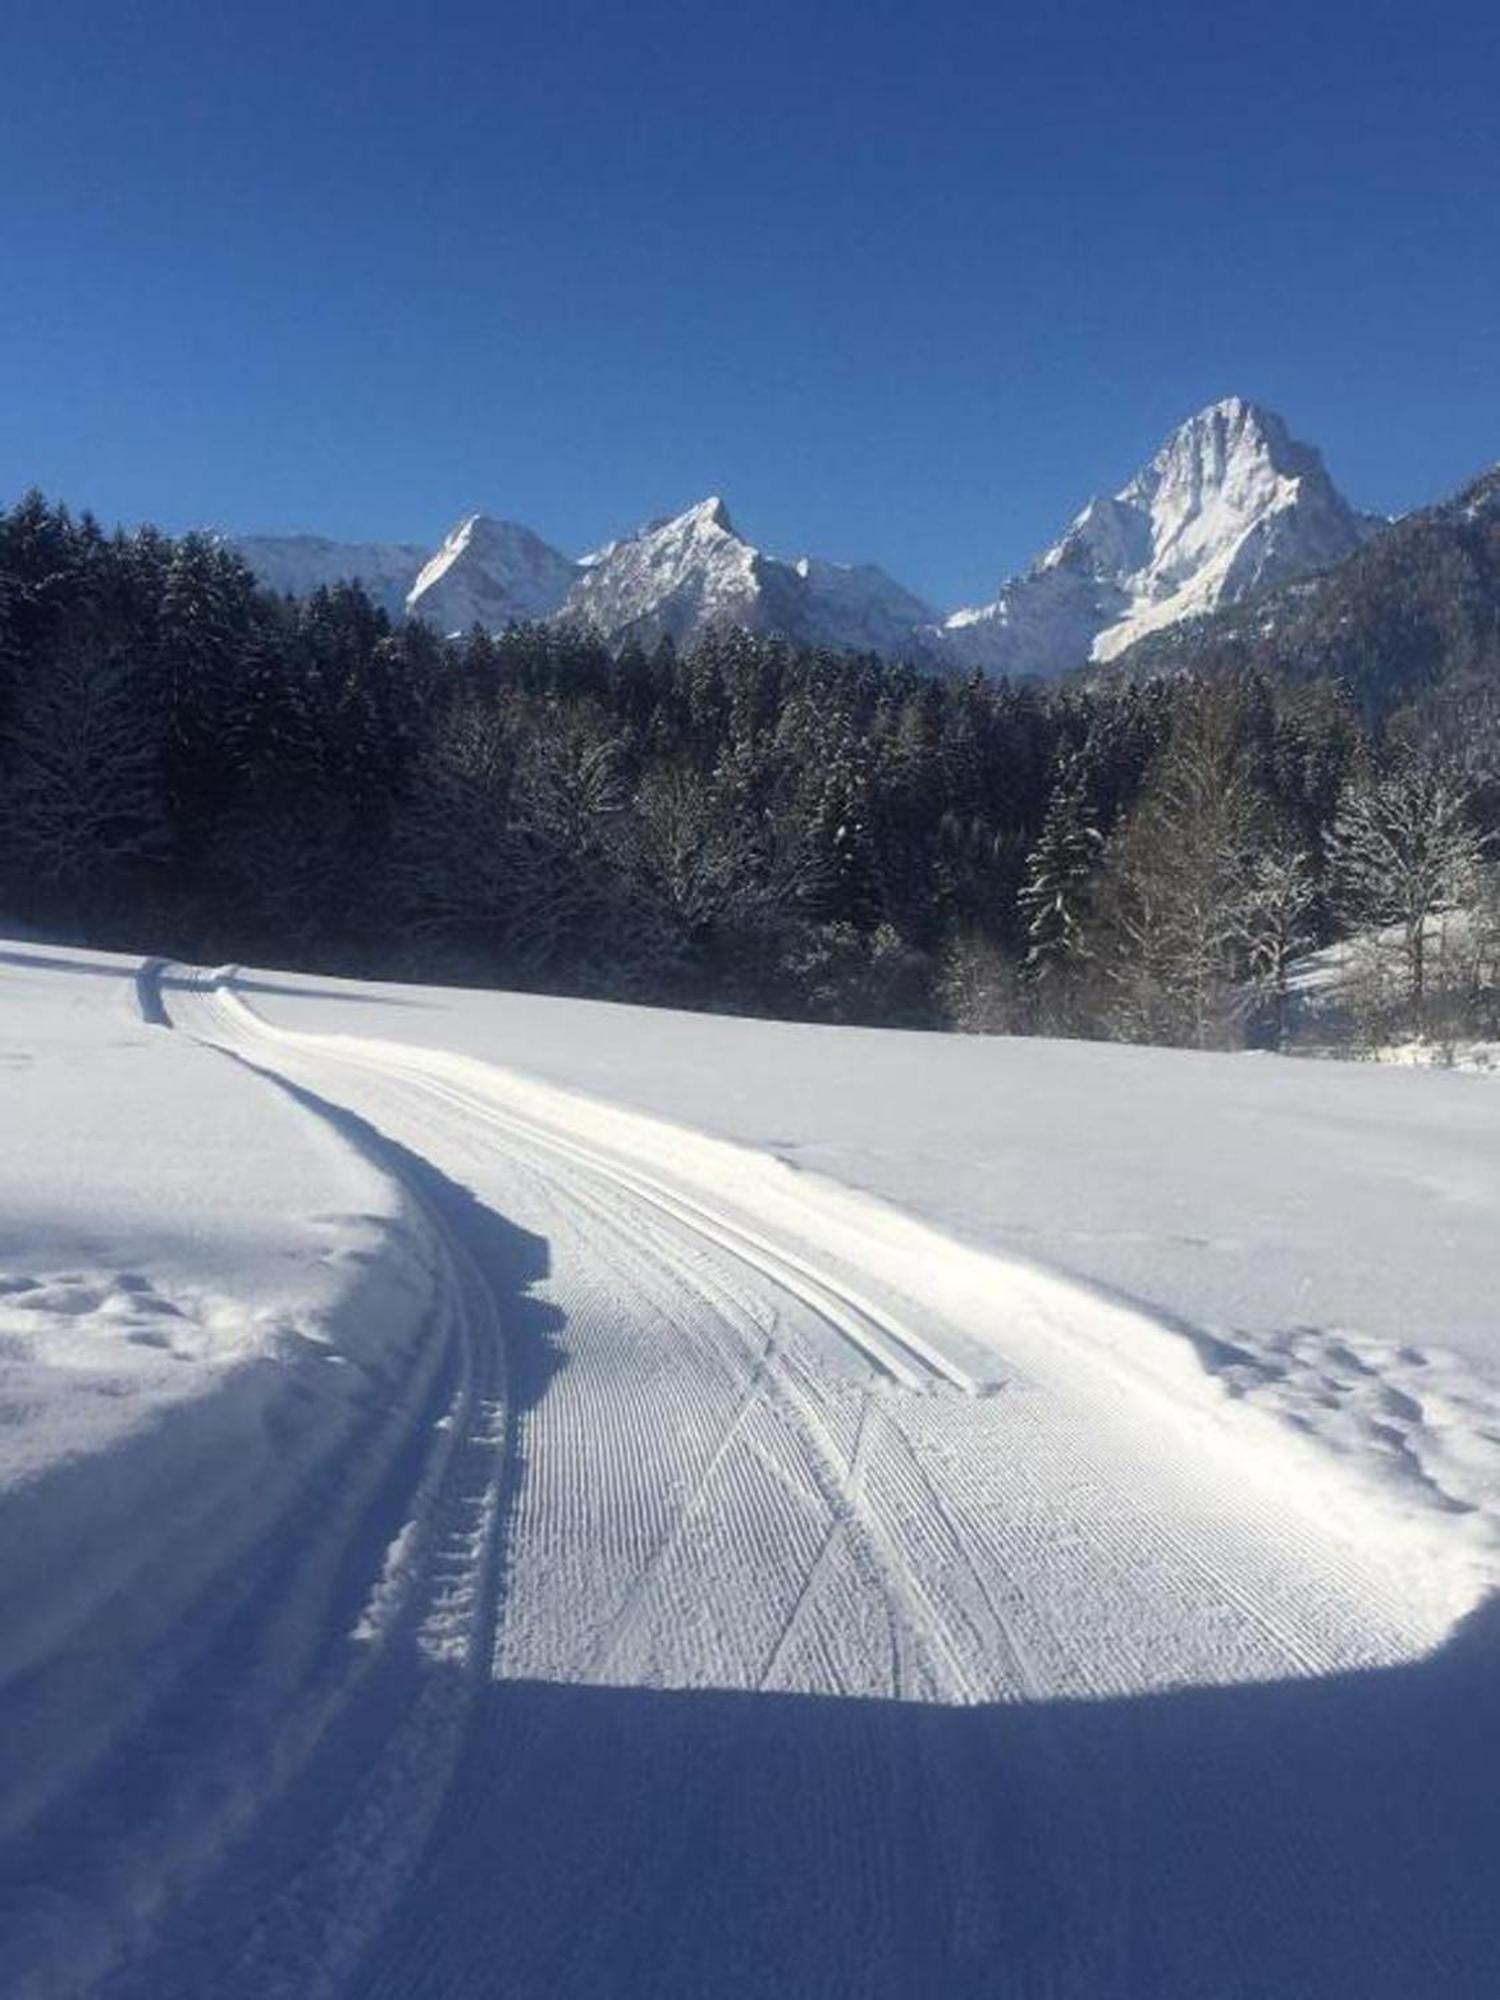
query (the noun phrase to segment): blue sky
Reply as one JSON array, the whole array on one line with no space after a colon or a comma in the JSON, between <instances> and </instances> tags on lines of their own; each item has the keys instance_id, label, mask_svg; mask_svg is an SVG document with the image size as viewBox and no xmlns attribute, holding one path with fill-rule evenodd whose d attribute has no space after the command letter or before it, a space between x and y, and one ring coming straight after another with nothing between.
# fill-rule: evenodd
<instances>
[{"instance_id":1,"label":"blue sky","mask_svg":"<svg viewBox=\"0 0 1500 2000\"><path fill-rule=\"evenodd\" d=\"M1354 0L1035 5L555 0L437 7L121 0L61 11L11 5L0 22L0 496L34 484L106 518L431 540L473 508L519 517L570 551L719 490L746 532L778 552L872 559L944 605L988 594L1094 491L1118 485L1177 419L1231 389L1279 408L1359 504L1391 510L1435 497L1500 454L1500 7Z\"/></svg>"}]
</instances>

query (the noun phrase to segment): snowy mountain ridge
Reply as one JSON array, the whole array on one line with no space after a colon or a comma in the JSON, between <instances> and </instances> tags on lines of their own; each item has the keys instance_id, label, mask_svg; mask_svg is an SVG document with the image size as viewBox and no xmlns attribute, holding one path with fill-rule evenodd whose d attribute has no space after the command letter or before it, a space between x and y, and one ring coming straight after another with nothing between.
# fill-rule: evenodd
<instances>
[{"instance_id":1,"label":"snowy mountain ridge","mask_svg":"<svg viewBox=\"0 0 1500 2000\"><path fill-rule=\"evenodd\" d=\"M805 556L790 563L767 555L739 536L720 496L711 496L681 514L650 524L637 535L610 545L588 565L558 615L564 621L596 631L610 643L685 641L708 629L735 627L815 646L896 654L913 649L913 637L932 616L928 607L874 565L845 566Z\"/></svg>"},{"instance_id":2,"label":"snowy mountain ridge","mask_svg":"<svg viewBox=\"0 0 1500 2000\"><path fill-rule=\"evenodd\" d=\"M1337 563L1386 525L1356 512L1335 488L1316 450L1295 440L1276 414L1234 395L1205 408L1176 429L1147 464L1113 495L1091 498L1061 538L987 602L942 616L876 566L772 557L739 534L721 497L714 495L574 560L517 523L475 514L462 519L430 559L414 544L338 544L307 536L234 538L233 544L270 587L299 594L344 576L359 577L391 614L420 617L447 634L548 619L591 631L611 646L689 641L711 629L738 628L807 645L914 660L932 667L1047 677L1115 656L1140 637Z\"/></svg>"}]
</instances>

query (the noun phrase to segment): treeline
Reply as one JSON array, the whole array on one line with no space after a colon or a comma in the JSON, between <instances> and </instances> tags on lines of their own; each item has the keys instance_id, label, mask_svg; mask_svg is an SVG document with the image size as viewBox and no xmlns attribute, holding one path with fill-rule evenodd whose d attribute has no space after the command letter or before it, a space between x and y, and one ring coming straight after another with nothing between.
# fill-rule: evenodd
<instances>
[{"instance_id":1,"label":"treeline","mask_svg":"<svg viewBox=\"0 0 1500 2000\"><path fill-rule=\"evenodd\" d=\"M1118 1036L1212 1046L1284 1040L1298 1024L1293 968L1310 948L1340 935L1365 939L1374 968L1353 1011L1360 1032L1496 1030L1495 920L1486 845L1500 823L1500 737L1467 725L1458 756L1431 713L1371 720L1332 682L1285 683L1253 672L1082 690L954 681L726 632L688 649L611 654L584 638L538 627L444 643L419 624L395 626L353 585L294 602L262 591L236 556L204 537L114 533L32 495L0 518L0 908L108 943L367 974L465 980L834 1020Z\"/></svg>"}]
</instances>

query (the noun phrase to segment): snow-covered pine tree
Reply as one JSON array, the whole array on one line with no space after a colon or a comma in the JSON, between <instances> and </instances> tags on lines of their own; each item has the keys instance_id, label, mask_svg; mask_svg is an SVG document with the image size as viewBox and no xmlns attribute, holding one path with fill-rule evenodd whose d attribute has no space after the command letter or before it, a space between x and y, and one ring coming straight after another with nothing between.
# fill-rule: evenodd
<instances>
[{"instance_id":1,"label":"snow-covered pine tree","mask_svg":"<svg viewBox=\"0 0 1500 2000\"><path fill-rule=\"evenodd\" d=\"M1089 954L1088 937L1093 882L1102 846L1101 833L1092 815L1083 760L1075 756L1065 765L1053 789L1038 839L1027 857L1018 903L1026 925L1027 948L1023 964L1024 975L1035 989L1043 1025L1059 1029L1072 1025L1072 986L1079 967Z\"/></svg>"},{"instance_id":2,"label":"snow-covered pine tree","mask_svg":"<svg viewBox=\"0 0 1500 2000\"><path fill-rule=\"evenodd\" d=\"M1186 693L1171 739L1155 762L1140 804L1111 838L1099 889L1102 959L1114 993L1111 1029L1126 1038L1216 1047L1233 1038L1244 1010L1244 900L1266 808L1243 739L1238 692L1232 685L1203 685Z\"/></svg>"}]
</instances>

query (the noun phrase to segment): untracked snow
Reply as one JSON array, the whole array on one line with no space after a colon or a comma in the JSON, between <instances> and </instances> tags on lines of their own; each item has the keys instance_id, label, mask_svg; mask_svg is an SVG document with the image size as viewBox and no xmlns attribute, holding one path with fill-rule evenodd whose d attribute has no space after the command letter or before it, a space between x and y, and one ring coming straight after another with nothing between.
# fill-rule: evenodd
<instances>
[{"instance_id":1,"label":"untracked snow","mask_svg":"<svg viewBox=\"0 0 1500 2000\"><path fill-rule=\"evenodd\" d=\"M385 1414L392 1395L414 1395L433 1343L436 1253L407 1189L333 1129L249 1072L143 1019L138 962L5 946L0 959L0 1704L6 1747L0 1838L10 1902L0 1929L0 1990L81 1992L147 1922L162 1899L255 1815L317 1717L314 1689L339 1591L317 1526L336 1515L331 1487L405 1442ZM257 1605L255 1629L230 1636Z\"/></svg>"}]
</instances>

